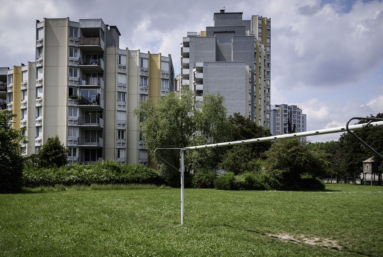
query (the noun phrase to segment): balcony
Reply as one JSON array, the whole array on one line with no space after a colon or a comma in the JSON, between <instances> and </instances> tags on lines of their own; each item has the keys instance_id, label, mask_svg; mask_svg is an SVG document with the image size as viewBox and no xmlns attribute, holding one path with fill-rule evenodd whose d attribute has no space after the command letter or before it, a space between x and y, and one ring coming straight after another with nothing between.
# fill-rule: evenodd
<instances>
[{"instance_id":1,"label":"balcony","mask_svg":"<svg viewBox=\"0 0 383 257\"><path fill-rule=\"evenodd\" d=\"M203 90L203 84L196 84L195 86L195 90Z\"/></svg>"},{"instance_id":2,"label":"balcony","mask_svg":"<svg viewBox=\"0 0 383 257\"><path fill-rule=\"evenodd\" d=\"M84 97L80 96L78 99L78 106L80 107L84 107L85 109L94 110L99 110L104 108L104 103L102 99L98 100L96 100L96 97Z\"/></svg>"},{"instance_id":3,"label":"balcony","mask_svg":"<svg viewBox=\"0 0 383 257\"><path fill-rule=\"evenodd\" d=\"M148 76L149 72L148 74L148 68L142 67L140 67L140 76Z\"/></svg>"},{"instance_id":4,"label":"balcony","mask_svg":"<svg viewBox=\"0 0 383 257\"><path fill-rule=\"evenodd\" d=\"M68 120L68 126L78 126L78 117L70 117L69 115Z\"/></svg>"},{"instance_id":5,"label":"balcony","mask_svg":"<svg viewBox=\"0 0 383 257\"><path fill-rule=\"evenodd\" d=\"M126 65L120 64L118 64L118 73L122 73L126 74L127 72L127 70Z\"/></svg>"},{"instance_id":6,"label":"balcony","mask_svg":"<svg viewBox=\"0 0 383 257\"><path fill-rule=\"evenodd\" d=\"M87 156L79 158L79 162L87 165L88 164L96 164L98 162L102 162L102 158L101 157L91 156L93 157L89 156Z\"/></svg>"},{"instance_id":7,"label":"balcony","mask_svg":"<svg viewBox=\"0 0 383 257\"><path fill-rule=\"evenodd\" d=\"M143 165L143 166L147 167L148 163L147 159L139 159L139 164Z\"/></svg>"},{"instance_id":8,"label":"balcony","mask_svg":"<svg viewBox=\"0 0 383 257\"><path fill-rule=\"evenodd\" d=\"M202 102L203 100L203 96L196 96L196 102Z\"/></svg>"},{"instance_id":9,"label":"balcony","mask_svg":"<svg viewBox=\"0 0 383 257\"><path fill-rule=\"evenodd\" d=\"M183 58L181 59L182 67L185 68L189 68L189 61L190 63L189 58Z\"/></svg>"},{"instance_id":10,"label":"balcony","mask_svg":"<svg viewBox=\"0 0 383 257\"><path fill-rule=\"evenodd\" d=\"M79 45L79 40L80 42L79 38L69 37L69 46L78 47Z\"/></svg>"},{"instance_id":11,"label":"balcony","mask_svg":"<svg viewBox=\"0 0 383 257\"><path fill-rule=\"evenodd\" d=\"M126 143L125 139L117 139L117 140L116 144L117 148L126 148Z\"/></svg>"},{"instance_id":12,"label":"balcony","mask_svg":"<svg viewBox=\"0 0 383 257\"><path fill-rule=\"evenodd\" d=\"M120 111L126 111L126 102L117 102L117 110Z\"/></svg>"},{"instance_id":13,"label":"balcony","mask_svg":"<svg viewBox=\"0 0 383 257\"><path fill-rule=\"evenodd\" d=\"M125 121L119 120L117 120L117 129L126 129L126 121L124 120Z\"/></svg>"},{"instance_id":14,"label":"balcony","mask_svg":"<svg viewBox=\"0 0 383 257\"><path fill-rule=\"evenodd\" d=\"M181 47L181 56L184 57L189 57L189 47Z\"/></svg>"},{"instance_id":15,"label":"balcony","mask_svg":"<svg viewBox=\"0 0 383 257\"><path fill-rule=\"evenodd\" d=\"M183 87L183 85L185 85L189 86L190 82L188 79L182 79L181 83Z\"/></svg>"},{"instance_id":16,"label":"balcony","mask_svg":"<svg viewBox=\"0 0 383 257\"><path fill-rule=\"evenodd\" d=\"M169 91L169 89L162 89L161 87L161 96L165 96Z\"/></svg>"},{"instance_id":17,"label":"balcony","mask_svg":"<svg viewBox=\"0 0 383 257\"><path fill-rule=\"evenodd\" d=\"M78 140L79 138L78 146L95 147L103 147L103 139L99 137L79 137Z\"/></svg>"},{"instance_id":18,"label":"balcony","mask_svg":"<svg viewBox=\"0 0 383 257\"><path fill-rule=\"evenodd\" d=\"M200 80L203 79L203 73L200 73L196 72L195 74L195 78L196 80Z\"/></svg>"},{"instance_id":19,"label":"balcony","mask_svg":"<svg viewBox=\"0 0 383 257\"><path fill-rule=\"evenodd\" d=\"M102 81L101 77L83 77L78 79L79 83L79 86L84 87L100 87L103 80Z\"/></svg>"},{"instance_id":20,"label":"balcony","mask_svg":"<svg viewBox=\"0 0 383 257\"><path fill-rule=\"evenodd\" d=\"M183 37L183 46L187 47L188 45L189 47L190 39L189 37Z\"/></svg>"},{"instance_id":21,"label":"balcony","mask_svg":"<svg viewBox=\"0 0 383 257\"><path fill-rule=\"evenodd\" d=\"M142 94L148 95L148 87L143 85L140 85L139 89L139 93Z\"/></svg>"},{"instance_id":22,"label":"balcony","mask_svg":"<svg viewBox=\"0 0 383 257\"><path fill-rule=\"evenodd\" d=\"M74 98L78 96L73 96L73 98L69 98L68 101L68 106L78 106L79 100L78 102L78 98Z\"/></svg>"},{"instance_id":23,"label":"balcony","mask_svg":"<svg viewBox=\"0 0 383 257\"><path fill-rule=\"evenodd\" d=\"M12 84L8 84L7 89L7 91L8 93L13 92L13 82Z\"/></svg>"},{"instance_id":24,"label":"balcony","mask_svg":"<svg viewBox=\"0 0 383 257\"><path fill-rule=\"evenodd\" d=\"M39 39L37 39L36 43L36 47L39 48L39 47L43 47L43 38Z\"/></svg>"},{"instance_id":25,"label":"balcony","mask_svg":"<svg viewBox=\"0 0 383 257\"><path fill-rule=\"evenodd\" d=\"M21 147L26 147L27 146L27 142L23 140L21 140L20 143ZM22 152L22 154L26 155L25 151L23 154Z\"/></svg>"},{"instance_id":26,"label":"balcony","mask_svg":"<svg viewBox=\"0 0 383 257\"><path fill-rule=\"evenodd\" d=\"M11 102L9 103L7 103L7 110L12 112L13 107L13 103Z\"/></svg>"},{"instance_id":27,"label":"balcony","mask_svg":"<svg viewBox=\"0 0 383 257\"><path fill-rule=\"evenodd\" d=\"M35 137L35 146L37 147L42 145L42 138L41 137L37 137L36 139Z\"/></svg>"},{"instance_id":28,"label":"balcony","mask_svg":"<svg viewBox=\"0 0 383 257\"><path fill-rule=\"evenodd\" d=\"M79 140L79 138L77 137L68 137L68 146L78 146Z\"/></svg>"},{"instance_id":29,"label":"balcony","mask_svg":"<svg viewBox=\"0 0 383 257\"><path fill-rule=\"evenodd\" d=\"M21 109L27 109L28 103L27 105L27 100L25 100L21 102Z\"/></svg>"},{"instance_id":30,"label":"balcony","mask_svg":"<svg viewBox=\"0 0 383 257\"><path fill-rule=\"evenodd\" d=\"M79 58L77 57L69 57L69 64L68 62L69 66L75 67L78 67L79 65Z\"/></svg>"},{"instance_id":31,"label":"balcony","mask_svg":"<svg viewBox=\"0 0 383 257\"><path fill-rule=\"evenodd\" d=\"M121 164L122 164L126 163L126 159L124 158L117 158L116 161Z\"/></svg>"},{"instance_id":32,"label":"balcony","mask_svg":"<svg viewBox=\"0 0 383 257\"><path fill-rule=\"evenodd\" d=\"M36 79L36 87L42 87L43 85L43 78L40 78Z\"/></svg>"},{"instance_id":33,"label":"balcony","mask_svg":"<svg viewBox=\"0 0 383 257\"><path fill-rule=\"evenodd\" d=\"M36 107L41 107L43 103L43 99L41 98L37 98L36 101Z\"/></svg>"},{"instance_id":34,"label":"balcony","mask_svg":"<svg viewBox=\"0 0 383 257\"><path fill-rule=\"evenodd\" d=\"M20 126L22 127L26 127L27 125L27 119L26 118L22 120L21 119Z\"/></svg>"},{"instance_id":35,"label":"balcony","mask_svg":"<svg viewBox=\"0 0 383 257\"><path fill-rule=\"evenodd\" d=\"M43 65L43 57L41 57L37 59L36 62L36 68L42 67Z\"/></svg>"},{"instance_id":36,"label":"balcony","mask_svg":"<svg viewBox=\"0 0 383 257\"><path fill-rule=\"evenodd\" d=\"M82 60L80 60L79 66L83 72L103 72L105 64L103 59L101 58L94 59L92 58L85 58Z\"/></svg>"},{"instance_id":37,"label":"balcony","mask_svg":"<svg viewBox=\"0 0 383 257\"><path fill-rule=\"evenodd\" d=\"M81 127L98 127L103 128L103 119L99 117L90 116L88 117L79 117L78 120L78 126Z\"/></svg>"},{"instance_id":38,"label":"balcony","mask_svg":"<svg viewBox=\"0 0 383 257\"><path fill-rule=\"evenodd\" d=\"M83 37L79 38L79 46L83 52L95 52L99 53L103 51L104 47L104 43L102 39L97 35L98 36L87 37Z\"/></svg>"},{"instance_id":39,"label":"balcony","mask_svg":"<svg viewBox=\"0 0 383 257\"><path fill-rule=\"evenodd\" d=\"M42 126L42 117L37 117L35 120L35 126L39 127Z\"/></svg>"},{"instance_id":40,"label":"balcony","mask_svg":"<svg viewBox=\"0 0 383 257\"><path fill-rule=\"evenodd\" d=\"M21 90L27 90L28 83L29 82L25 81L21 83Z\"/></svg>"},{"instance_id":41,"label":"balcony","mask_svg":"<svg viewBox=\"0 0 383 257\"><path fill-rule=\"evenodd\" d=\"M117 86L117 91L122 92L126 92L127 90L127 88L126 83L121 83L119 82Z\"/></svg>"},{"instance_id":42,"label":"balcony","mask_svg":"<svg viewBox=\"0 0 383 257\"><path fill-rule=\"evenodd\" d=\"M1 82L0 83L0 91L7 91L7 87L5 83Z\"/></svg>"},{"instance_id":43,"label":"balcony","mask_svg":"<svg viewBox=\"0 0 383 257\"><path fill-rule=\"evenodd\" d=\"M68 162L78 162L78 159L80 158L73 156L68 156L67 159Z\"/></svg>"},{"instance_id":44,"label":"balcony","mask_svg":"<svg viewBox=\"0 0 383 257\"><path fill-rule=\"evenodd\" d=\"M189 74L190 70L188 69L182 69L182 78L187 78L188 79L189 78Z\"/></svg>"},{"instance_id":45,"label":"balcony","mask_svg":"<svg viewBox=\"0 0 383 257\"><path fill-rule=\"evenodd\" d=\"M161 79L169 79L170 76L168 71L161 71Z\"/></svg>"},{"instance_id":46,"label":"balcony","mask_svg":"<svg viewBox=\"0 0 383 257\"><path fill-rule=\"evenodd\" d=\"M144 140L139 140L139 149L146 149L146 145L145 147L146 143Z\"/></svg>"}]
</instances>

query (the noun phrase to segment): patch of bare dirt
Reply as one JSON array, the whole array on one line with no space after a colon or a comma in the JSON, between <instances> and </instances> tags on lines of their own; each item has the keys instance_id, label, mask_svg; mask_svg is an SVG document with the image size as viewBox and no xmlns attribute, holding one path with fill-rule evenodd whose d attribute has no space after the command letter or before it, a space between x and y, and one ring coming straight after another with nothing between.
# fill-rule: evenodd
<instances>
[{"instance_id":1,"label":"patch of bare dirt","mask_svg":"<svg viewBox=\"0 0 383 257\"><path fill-rule=\"evenodd\" d=\"M342 250L342 246L340 246L336 240L327 239L327 238L323 239L316 237L308 237L304 235L300 235L280 234L267 234L267 236L279 239L285 241L287 241L297 243L302 243L315 246L319 246L332 249L341 251Z\"/></svg>"}]
</instances>

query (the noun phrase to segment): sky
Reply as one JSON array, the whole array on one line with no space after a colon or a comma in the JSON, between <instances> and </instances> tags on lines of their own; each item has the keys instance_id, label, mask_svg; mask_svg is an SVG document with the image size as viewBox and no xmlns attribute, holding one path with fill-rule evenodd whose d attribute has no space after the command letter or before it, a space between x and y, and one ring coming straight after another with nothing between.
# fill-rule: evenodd
<instances>
[{"instance_id":1,"label":"sky","mask_svg":"<svg viewBox=\"0 0 383 257\"><path fill-rule=\"evenodd\" d=\"M224 7L227 12L243 12L243 19L250 19L252 14L271 18L271 104L297 104L307 116L307 130L314 130L344 126L347 121L353 117L363 117L383 113L383 2L378 0L373 1L351 0L262 0L236 1L196 0L192 1L168 0L159 1L149 0L142 1L118 0L69 0L65 1L45 0L0 0L0 41L0 67L8 67L34 60L35 46L35 22L44 18L61 18L68 17L73 21L90 18L102 18L106 24L116 25L121 33L120 48L139 49L145 52L171 54L176 74L180 72L180 44L188 32L205 30L206 26L213 26L213 14ZM333 134L310 137L311 142L321 142L338 139L340 134Z\"/></svg>"}]
</instances>

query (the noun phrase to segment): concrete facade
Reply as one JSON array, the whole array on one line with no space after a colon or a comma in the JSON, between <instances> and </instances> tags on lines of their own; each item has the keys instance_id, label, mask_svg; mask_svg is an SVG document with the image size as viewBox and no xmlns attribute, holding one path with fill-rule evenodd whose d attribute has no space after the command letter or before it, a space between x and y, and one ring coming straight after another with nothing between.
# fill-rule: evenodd
<instances>
[{"instance_id":1,"label":"concrete facade","mask_svg":"<svg viewBox=\"0 0 383 257\"><path fill-rule=\"evenodd\" d=\"M307 131L307 117L300 108L295 105L280 104L271 106L270 119L270 131L272 135L279 135L286 134L288 130L288 120L290 120L292 127L296 127L296 132L303 132Z\"/></svg>"},{"instance_id":2,"label":"concrete facade","mask_svg":"<svg viewBox=\"0 0 383 257\"><path fill-rule=\"evenodd\" d=\"M178 80L181 85L195 91L197 104L202 100L204 92L219 93L225 98L225 105L230 115L237 112L264 127L270 127L270 61L271 19L253 15L250 20L242 20L242 12L234 13L228 13L223 10L214 14L214 26L206 26L206 31L196 32L188 32L181 45L181 73ZM239 72L239 64L241 62L243 71ZM231 62L233 66L231 70L229 67ZM218 78L222 75L226 79ZM211 62L218 65L212 66Z\"/></svg>"},{"instance_id":3,"label":"concrete facade","mask_svg":"<svg viewBox=\"0 0 383 257\"><path fill-rule=\"evenodd\" d=\"M138 118L132 114L142 100L152 99L155 103L167 93L174 90L174 71L171 55L164 56L160 54L142 53L138 50L119 49L119 39L121 35L117 27L105 25L101 19L83 19L76 22L65 19L46 19L36 22L36 61L27 65L15 66L11 69L7 67L0 67L0 103L2 109L6 108L17 115L12 122L14 128L27 127L28 144L22 144L22 154L27 155L37 153L49 137L59 136L60 140L69 150L68 163L91 163L104 159L115 160L121 163L148 164L148 159L144 142L140 138L138 127Z\"/></svg>"}]
</instances>

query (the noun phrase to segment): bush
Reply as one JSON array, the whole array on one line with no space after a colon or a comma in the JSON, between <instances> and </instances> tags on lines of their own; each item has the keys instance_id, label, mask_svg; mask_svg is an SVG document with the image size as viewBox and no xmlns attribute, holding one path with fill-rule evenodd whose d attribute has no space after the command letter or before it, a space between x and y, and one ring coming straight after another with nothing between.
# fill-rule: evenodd
<instances>
[{"instance_id":1,"label":"bush","mask_svg":"<svg viewBox=\"0 0 383 257\"><path fill-rule=\"evenodd\" d=\"M214 180L216 179L217 175L218 174L214 171L206 169L203 169L195 174L193 178L193 187L198 188L214 188Z\"/></svg>"},{"instance_id":2,"label":"bush","mask_svg":"<svg viewBox=\"0 0 383 257\"><path fill-rule=\"evenodd\" d=\"M221 176L217 177L214 181L214 185L217 190L230 190L231 188L231 186L229 182L226 178L225 176Z\"/></svg>"},{"instance_id":3,"label":"bush","mask_svg":"<svg viewBox=\"0 0 383 257\"><path fill-rule=\"evenodd\" d=\"M321 180L317 178L303 178L301 181L301 189L303 190L320 191L326 190L325 189L325 185L322 180Z\"/></svg>"},{"instance_id":4,"label":"bush","mask_svg":"<svg viewBox=\"0 0 383 257\"><path fill-rule=\"evenodd\" d=\"M23 184L25 187L54 186L58 184L69 186L76 185L107 184L151 184L160 185L165 183L164 179L159 175L157 171L145 167L141 165L121 165L115 162L109 161L104 161L104 162L86 166L78 164L59 168L41 168L31 165L25 167L23 177Z\"/></svg>"},{"instance_id":5,"label":"bush","mask_svg":"<svg viewBox=\"0 0 383 257\"><path fill-rule=\"evenodd\" d=\"M55 167L53 166L59 167L63 166L67 164L67 156L68 150L60 141L58 135L54 136L56 137L48 137L48 138L45 144L43 145L38 154L39 164L43 167Z\"/></svg>"}]
</instances>

